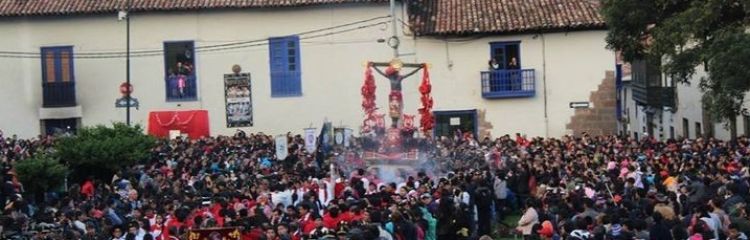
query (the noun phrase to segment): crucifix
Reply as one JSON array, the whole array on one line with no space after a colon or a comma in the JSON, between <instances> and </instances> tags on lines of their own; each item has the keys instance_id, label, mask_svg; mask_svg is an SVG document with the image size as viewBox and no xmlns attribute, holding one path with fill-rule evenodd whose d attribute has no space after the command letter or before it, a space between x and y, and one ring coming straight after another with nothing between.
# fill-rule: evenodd
<instances>
[{"instance_id":1,"label":"crucifix","mask_svg":"<svg viewBox=\"0 0 750 240\"><path fill-rule=\"evenodd\" d=\"M381 75L389 79L391 90L389 97L389 115L392 120L392 128L398 128L402 124L400 120L403 112L402 80L415 74L425 66L425 64L405 64L398 59L394 59L387 63L382 63L370 62L369 65L377 72ZM414 68L414 70L402 76L399 72L405 67ZM385 70L382 70L377 67L385 67Z\"/></svg>"}]
</instances>

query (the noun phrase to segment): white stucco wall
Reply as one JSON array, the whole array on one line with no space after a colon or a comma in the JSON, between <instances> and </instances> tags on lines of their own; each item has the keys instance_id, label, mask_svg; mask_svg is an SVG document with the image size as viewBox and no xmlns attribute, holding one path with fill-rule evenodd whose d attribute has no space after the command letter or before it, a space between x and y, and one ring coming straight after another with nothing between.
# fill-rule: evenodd
<instances>
[{"instance_id":1,"label":"white stucco wall","mask_svg":"<svg viewBox=\"0 0 750 240\"><path fill-rule=\"evenodd\" d=\"M504 134L525 133L531 136L560 136L568 133L566 126L574 112L569 106L570 101L589 101L589 96L602 82L605 76L605 71L614 71L614 54L606 49L604 39L607 31L585 31L585 32L510 35L484 38L471 41L447 42L439 40L433 39L417 39L417 57L419 61L427 61L433 63L433 88L438 110L471 109L475 108L486 109L487 119L494 124L493 135ZM520 41L521 54L520 63L522 69L535 69L536 79L536 96L532 98L502 99L482 99L479 81L480 71L484 71L490 57L489 42ZM545 105L544 84L547 80L547 108L548 124L545 124ZM448 68L449 62L453 62L453 68Z\"/></svg>"},{"instance_id":2,"label":"white stucco wall","mask_svg":"<svg viewBox=\"0 0 750 240\"><path fill-rule=\"evenodd\" d=\"M41 106L41 80L32 82L31 76L26 73L30 70L41 72L38 59L4 58L0 58L0 81L3 85L0 89L0 98L2 98L0 105L0 129L4 132L5 136L10 136L14 134L25 137L31 137L39 134L38 107ZM0 48L11 51L23 49L28 46L31 37L27 29L28 24L22 21L12 20L0 21Z\"/></svg>"},{"instance_id":3,"label":"white stucco wall","mask_svg":"<svg viewBox=\"0 0 750 240\"><path fill-rule=\"evenodd\" d=\"M703 119L702 96L703 94L699 87L700 80L708 75L707 74L702 66L699 66L696 70L695 74L691 79L689 84L677 84L678 108L675 117L676 128L680 129L680 134L683 128L682 123L682 119L685 118L690 122L690 133L691 137L695 137L695 123L699 122L704 126ZM731 135L728 128L728 124L724 122L716 122L714 125L714 137L721 139L729 139ZM742 118L740 115L737 119L737 135L750 134L745 132L744 131L744 123ZM750 105L746 102L744 107L749 109Z\"/></svg>"},{"instance_id":4,"label":"white stucco wall","mask_svg":"<svg viewBox=\"0 0 750 240\"><path fill-rule=\"evenodd\" d=\"M614 70L614 53L605 49L605 30L563 33L508 35L449 42L433 38L403 38L401 53L414 53L400 58L407 62L430 62L435 110L483 109L487 111L487 120L493 123L492 136L520 132L533 136L559 136L567 133L565 127L574 111L567 106L570 101L586 101L605 76L605 72ZM376 39L389 37L390 31L385 24L315 39L303 39L301 45L302 97L271 98L268 50L267 45L217 52L196 52L198 100L191 102L165 102L164 56L138 57L132 60L132 82L135 88L134 96L140 100L141 108L133 111L133 123L147 124L148 111L190 109L208 109L211 134L231 134L236 130L226 128L224 105L223 74L230 73L232 65L237 64L252 75L254 125L245 131L272 133L300 132L311 125L317 127L326 118L337 124L358 129L362 117L360 89L363 79L364 61L388 61L391 57L391 49ZM262 39L329 27L386 15L389 9L384 5L338 5L292 9L155 13L133 15L131 23L132 50L162 49L164 41L194 40L196 47L230 42ZM36 52L43 46L73 45L74 52L121 51L125 48L125 25L112 16L0 19L0 50ZM39 133L38 111L41 104L41 67L39 59L0 58L0 79L6 87L0 88L0 97L17 100L0 102L0 128L8 134L15 133L28 138ZM104 124L125 119L125 110L113 108L115 99L119 97L118 87L125 79L125 59L74 59L77 99L83 110L83 125ZM532 98L485 100L480 95L480 71L486 70L490 52L489 43L494 41L521 41L521 67L536 69L536 96ZM418 74L404 81L405 113L417 114L419 94L417 88L422 77ZM378 105L385 112L388 88L386 79L376 76ZM547 80L547 125L544 116L544 80Z\"/></svg>"}]
</instances>

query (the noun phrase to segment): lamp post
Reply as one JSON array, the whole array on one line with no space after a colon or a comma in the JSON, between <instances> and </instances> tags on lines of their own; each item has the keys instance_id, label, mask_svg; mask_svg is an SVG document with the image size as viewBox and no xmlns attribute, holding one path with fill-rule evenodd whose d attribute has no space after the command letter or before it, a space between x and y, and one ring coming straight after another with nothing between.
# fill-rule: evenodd
<instances>
[{"instance_id":1,"label":"lamp post","mask_svg":"<svg viewBox=\"0 0 750 240\"><path fill-rule=\"evenodd\" d=\"M390 0L390 9L391 21L392 35L388 40L387 44L391 47L393 48L393 58L395 59L399 57L399 53L398 48L400 44L400 41L397 35L397 29L396 8L396 4L395 0Z\"/></svg>"},{"instance_id":2,"label":"lamp post","mask_svg":"<svg viewBox=\"0 0 750 240\"><path fill-rule=\"evenodd\" d=\"M131 4L132 0L127 0L126 17L126 83L128 87L131 87L130 80L130 16ZM127 91L125 95L126 104L126 122L127 126L130 126L131 118L130 114L131 110L131 91Z\"/></svg>"},{"instance_id":3,"label":"lamp post","mask_svg":"<svg viewBox=\"0 0 750 240\"><path fill-rule=\"evenodd\" d=\"M132 92L132 85L130 85L130 11L132 0L127 0L127 4L125 7L125 14L120 14L120 20L124 15L125 19L125 87L128 90L123 92L125 99L125 124L130 125L130 95Z\"/></svg>"}]
</instances>

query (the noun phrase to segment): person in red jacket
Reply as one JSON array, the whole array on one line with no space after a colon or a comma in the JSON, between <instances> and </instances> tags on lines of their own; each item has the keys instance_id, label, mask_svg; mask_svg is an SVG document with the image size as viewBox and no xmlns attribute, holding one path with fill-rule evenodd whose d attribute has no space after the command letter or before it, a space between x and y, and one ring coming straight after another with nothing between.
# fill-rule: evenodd
<instances>
[{"instance_id":1,"label":"person in red jacket","mask_svg":"<svg viewBox=\"0 0 750 240\"><path fill-rule=\"evenodd\" d=\"M326 212L323 217L323 226L328 229L337 229L339 224L342 220L342 215L337 205L332 205Z\"/></svg>"},{"instance_id":2,"label":"person in red jacket","mask_svg":"<svg viewBox=\"0 0 750 240\"><path fill-rule=\"evenodd\" d=\"M344 213L345 217L344 221L349 222L347 223L362 221L365 219L366 215L365 216L365 211L362 211L359 207L355 205L350 207L350 211Z\"/></svg>"},{"instance_id":3,"label":"person in red jacket","mask_svg":"<svg viewBox=\"0 0 750 240\"><path fill-rule=\"evenodd\" d=\"M85 181L81 187L80 193L86 197L86 199L89 199L93 197L95 188L91 177L87 177Z\"/></svg>"},{"instance_id":4,"label":"person in red jacket","mask_svg":"<svg viewBox=\"0 0 750 240\"><path fill-rule=\"evenodd\" d=\"M310 212L310 208L311 207L306 204L302 204L299 208L300 218L299 223L299 227L300 227L302 231L302 235L309 236L309 235L315 228L315 216L314 214Z\"/></svg>"}]
</instances>

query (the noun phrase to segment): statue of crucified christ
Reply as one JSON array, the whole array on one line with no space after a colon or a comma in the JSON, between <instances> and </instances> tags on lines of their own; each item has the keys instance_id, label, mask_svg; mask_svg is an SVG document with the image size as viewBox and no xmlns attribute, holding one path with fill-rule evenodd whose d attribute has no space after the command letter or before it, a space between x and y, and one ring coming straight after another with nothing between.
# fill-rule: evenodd
<instances>
[{"instance_id":1,"label":"statue of crucified christ","mask_svg":"<svg viewBox=\"0 0 750 240\"><path fill-rule=\"evenodd\" d=\"M413 75L423 68L424 64L408 64L406 65L397 59L395 59L388 63L371 63L371 66L381 75L389 79L391 88L391 91L389 95L389 115L392 120L392 127L396 128L400 126L401 122L399 121L402 115L403 110L402 81L407 78ZM415 69L404 75L400 75L400 71L405 66L410 67L414 67ZM387 66L384 71L378 68L378 66Z\"/></svg>"}]
</instances>

